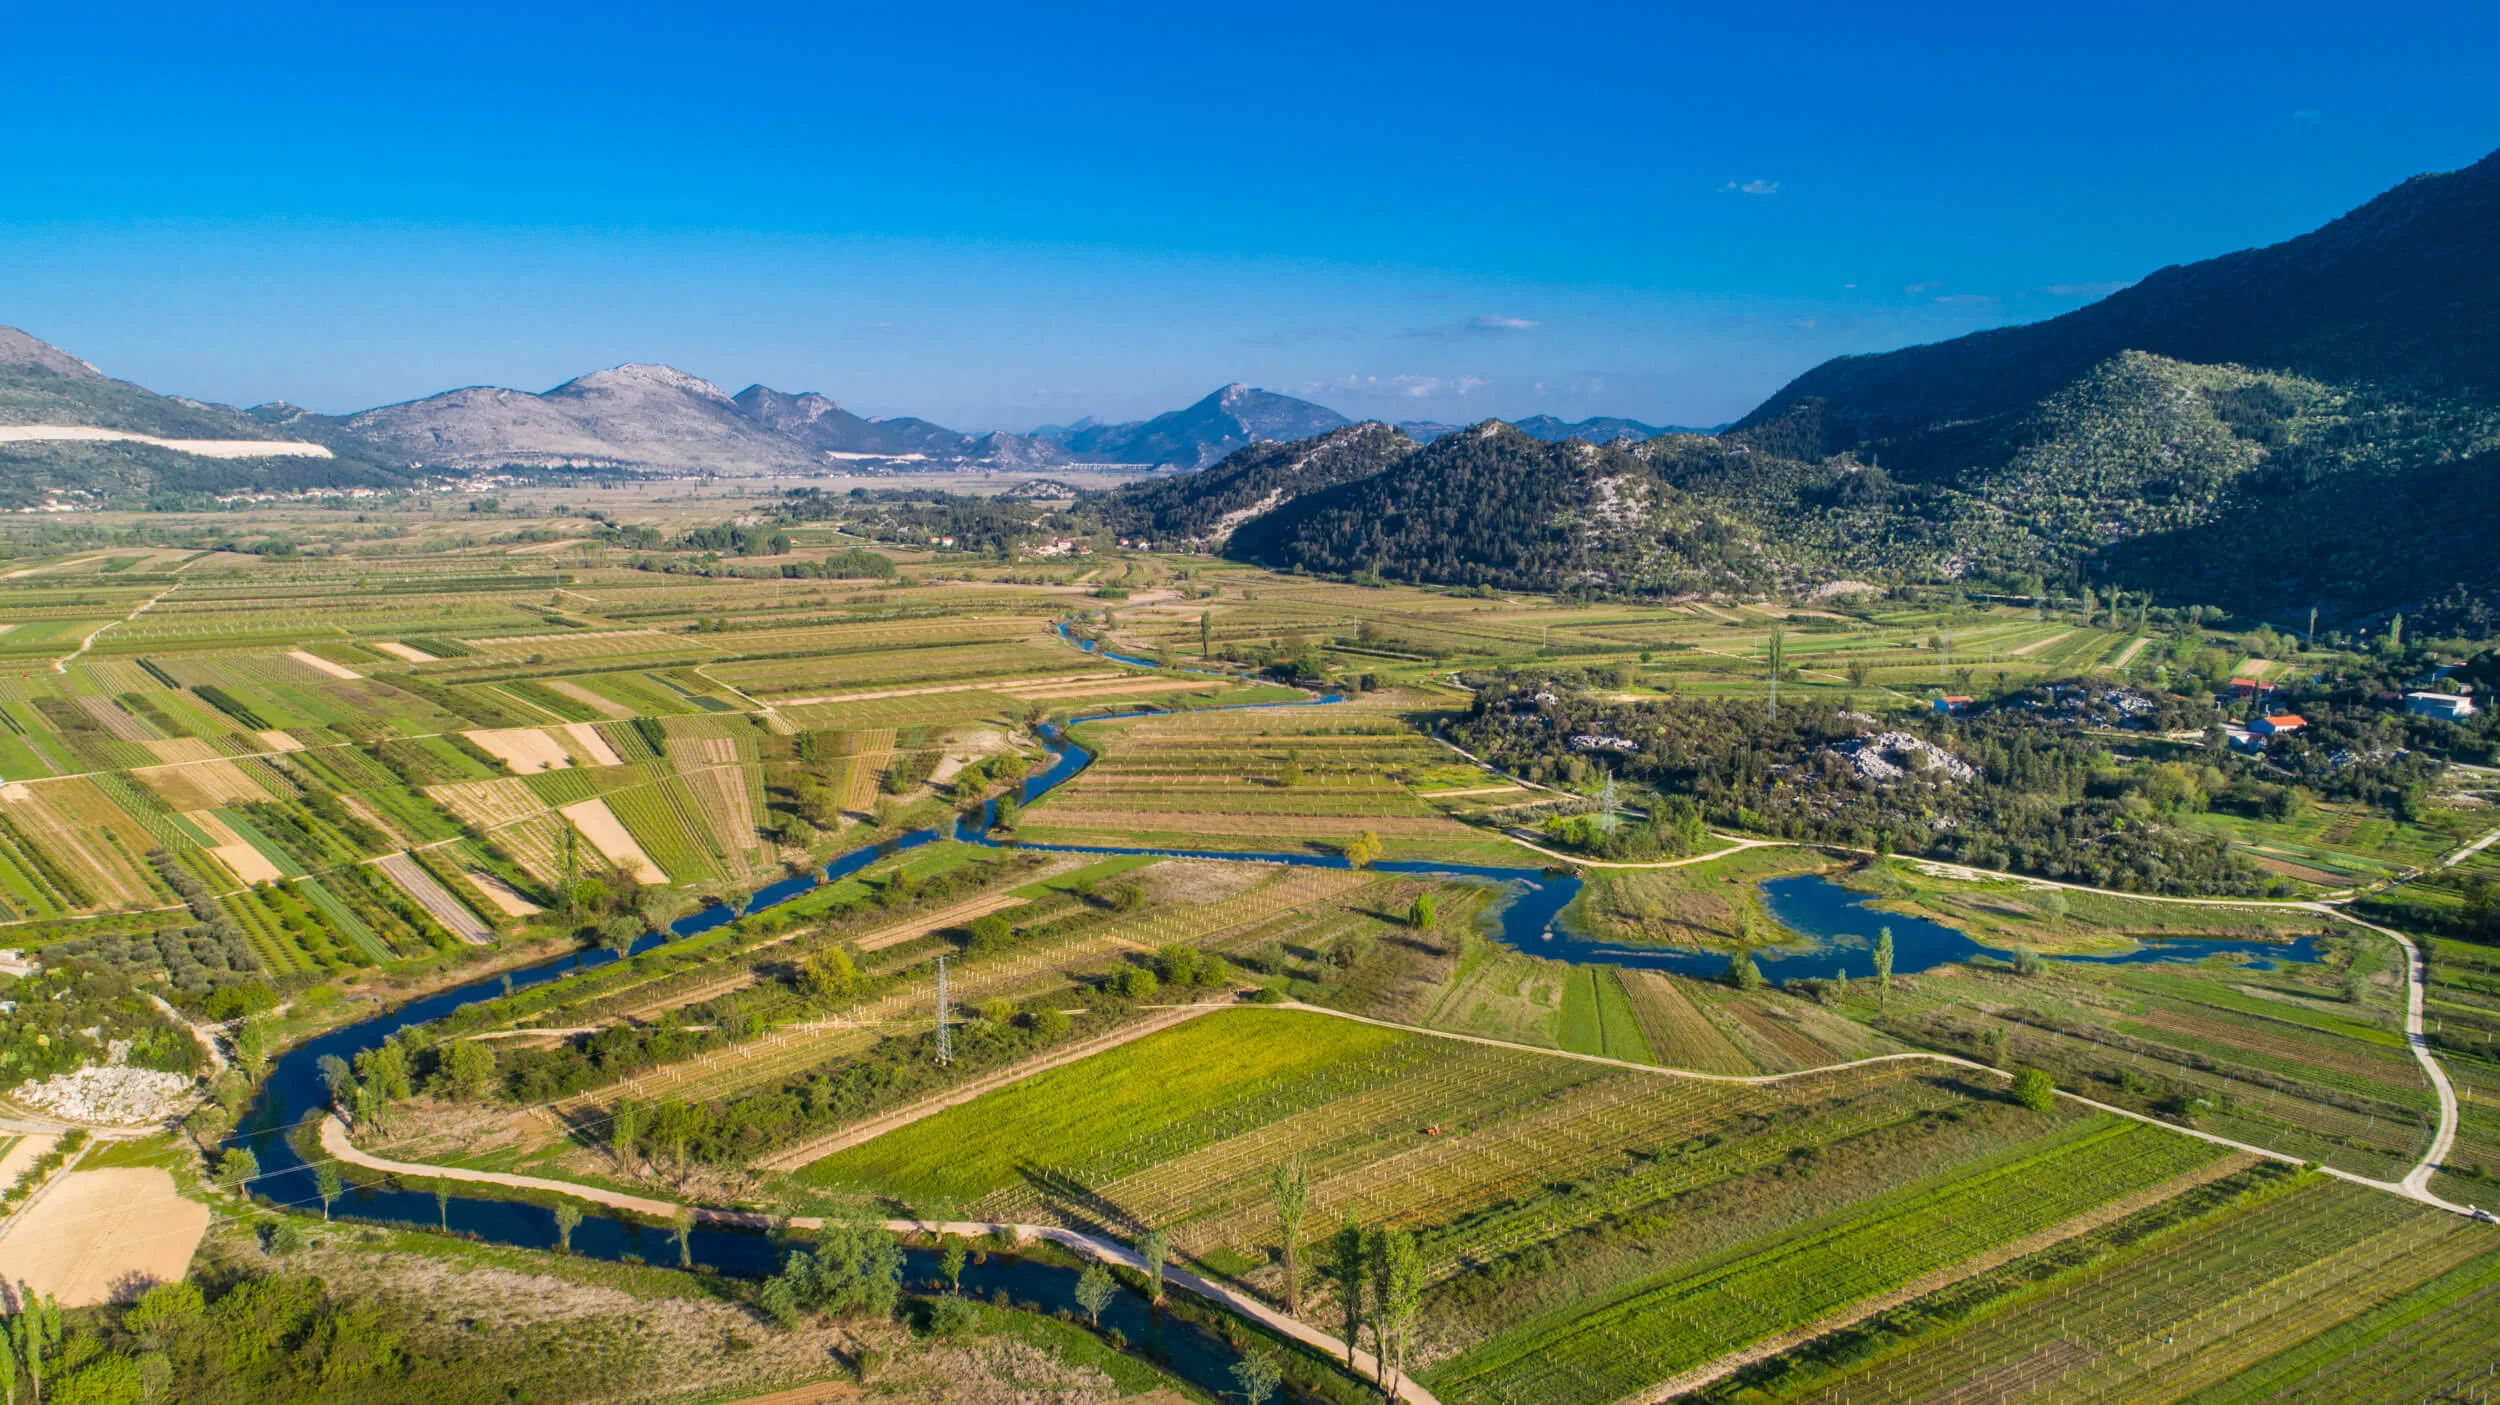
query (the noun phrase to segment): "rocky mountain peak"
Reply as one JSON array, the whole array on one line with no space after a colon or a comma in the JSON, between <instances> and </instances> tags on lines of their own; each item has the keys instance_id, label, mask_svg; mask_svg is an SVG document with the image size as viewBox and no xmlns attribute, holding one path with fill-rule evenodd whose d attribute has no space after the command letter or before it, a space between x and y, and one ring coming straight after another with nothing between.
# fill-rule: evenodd
<instances>
[{"instance_id":1,"label":"rocky mountain peak","mask_svg":"<svg viewBox=\"0 0 2500 1405\"><path fill-rule=\"evenodd\" d=\"M640 394L655 391L667 391L691 395L728 405L734 403L730 395L709 381L666 365L627 363L610 369L583 376L549 392L550 396L599 394Z\"/></svg>"},{"instance_id":2,"label":"rocky mountain peak","mask_svg":"<svg viewBox=\"0 0 2500 1405\"><path fill-rule=\"evenodd\" d=\"M107 379L98 368L17 328L0 325L0 369L36 369L75 379L99 380Z\"/></svg>"}]
</instances>

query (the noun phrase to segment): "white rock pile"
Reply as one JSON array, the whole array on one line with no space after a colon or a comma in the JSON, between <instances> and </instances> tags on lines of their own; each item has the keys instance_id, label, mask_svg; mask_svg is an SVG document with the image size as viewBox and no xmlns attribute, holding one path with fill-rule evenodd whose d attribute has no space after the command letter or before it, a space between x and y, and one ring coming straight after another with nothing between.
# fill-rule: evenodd
<instances>
[{"instance_id":1,"label":"white rock pile","mask_svg":"<svg viewBox=\"0 0 2500 1405\"><path fill-rule=\"evenodd\" d=\"M158 1124L183 1115L193 1102L194 1080L184 1075L140 1068L89 1066L39 1082L29 1080L11 1095L16 1102L75 1121L104 1125L131 1126Z\"/></svg>"},{"instance_id":2,"label":"white rock pile","mask_svg":"<svg viewBox=\"0 0 2500 1405\"><path fill-rule=\"evenodd\" d=\"M1915 735L1904 732L1888 732L1862 737L1829 748L1849 762L1861 780L1878 783L1896 781L1915 774L1939 780L1968 781L1976 778L1977 771L1965 761Z\"/></svg>"}]
</instances>

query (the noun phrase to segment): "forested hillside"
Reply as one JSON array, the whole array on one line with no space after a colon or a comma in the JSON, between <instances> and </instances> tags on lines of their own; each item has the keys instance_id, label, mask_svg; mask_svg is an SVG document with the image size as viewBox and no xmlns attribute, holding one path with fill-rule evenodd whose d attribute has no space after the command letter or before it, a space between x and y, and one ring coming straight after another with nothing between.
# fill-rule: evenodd
<instances>
[{"instance_id":1,"label":"forested hillside","mask_svg":"<svg viewBox=\"0 0 2500 1405\"><path fill-rule=\"evenodd\" d=\"M1767 448L1814 457L1846 450L1881 453L1896 471L1948 464L1971 424L2017 416L2122 351L2135 350L2202 364L2235 364L2435 396L2500 394L2500 342L2491 331L2500 310L2500 152L2460 171L2414 178L2316 231L2277 245L2158 271L2110 297L2055 319L1877 355L1841 357L1808 371L1735 425L1730 432Z\"/></svg>"},{"instance_id":2,"label":"forested hillside","mask_svg":"<svg viewBox=\"0 0 2500 1405\"><path fill-rule=\"evenodd\" d=\"M1367 574L1430 583L1510 589L1585 589L1629 596L1770 588L1774 576L1751 532L1729 516L1666 485L1633 454L1576 441L1548 445L1495 420L1416 448L1379 473L1291 501L1235 529L1229 544L1237 556L1321 572Z\"/></svg>"},{"instance_id":3,"label":"forested hillside","mask_svg":"<svg viewBox=\"0 0 2500 1405\"><path fill-rule=\"evenodd\" d=\"M2225 607L2276 621L2358 624L2407 608L2453 632L2481 636L2500 618L2500 373L2500 156L2458 173L2413 180L2310 236L2160 274L2059 320L1817 367L1721 436L1670 432L1630 445L1551 444L1494 422L1413 448L1382 425L1237 455L1199 477L1112 495L1104 520L1138 536L1193 538L1269 564L1430 582L1623 594L1955 579L2023 595L2091 587Z\"/></svg>"},{"instance_id":4,"label":"forested hillside","mask_svg":"<svg viewBox=\"0 0 2500 1405\"><path fill-rule=\"evenodd\" d=\"M1365 422L1296 443L1254 445L1197 474L1134 485L1103 499L1095 514L1110 531L1150 539L1200 539L1221 547L1239 524L1278 509L1303 496L1376 474L1415 451L1417 444L1401 431L1377 422Z\"/></svg>"}]
</instances>

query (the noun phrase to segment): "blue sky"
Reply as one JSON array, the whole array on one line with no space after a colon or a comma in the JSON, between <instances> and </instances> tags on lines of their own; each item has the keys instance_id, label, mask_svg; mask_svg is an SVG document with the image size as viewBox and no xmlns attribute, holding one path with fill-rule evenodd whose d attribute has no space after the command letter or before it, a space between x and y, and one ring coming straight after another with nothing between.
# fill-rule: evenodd
<instances>
[{"instance_id":1,"label":"blue sky","mask_svg":"<svg viewBox=\"0 0 2500 1405\"><path fill-rule=\"evenodd\" d=\"M2296 235L2413 173L2463 166L2500 145L2500 6L2318 5L1619 6L1546 4L753 6L19 7L0 58L10 114L0 147L0 317L154 389L242 403L278 397L338 412L480 382L540 389L609 363L664 360L737 389L753 380L974 429L1160 412L1239 379L1386 419L1612 413L1683 424L1728 420L1821 359L2053 315L2156 267Z\"/></svg>"}]
</instances>

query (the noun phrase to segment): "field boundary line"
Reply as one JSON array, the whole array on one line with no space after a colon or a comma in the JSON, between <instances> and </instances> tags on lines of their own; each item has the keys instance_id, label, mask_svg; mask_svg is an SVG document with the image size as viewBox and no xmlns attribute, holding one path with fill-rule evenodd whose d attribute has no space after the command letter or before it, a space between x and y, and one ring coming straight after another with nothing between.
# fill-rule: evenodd
<instances>
[{"instance_id":1,"label":"field boundary line","mask_svg":"<svg viewBox=\"0 0 2500 1405\"><path fill-rule=\"evenodd\" d=\"M1893 1062L1928 1061L2011 1081L2013 1073L1953 1055L1915 1050L1772 1074L1729 1075L1635 1063L1603 1056L1523 1044L1484 1036L1406 1024L1292 1001L1262 1008L1294 1009L1418 1034L1598 1064L1666 1078L1740 1085L1766 1085ZM2058 1088L2056 1097L2105 1113L2273 1161L2302 1166L2310 1164L2299 1156L2187 1127ZM2469 1214L2468 1210L2404 1182L2382 1181L2321 1164L2317 1173L2413 1200L2457 1215ZM2453 1141L2454 1118L2443 1117L2442 1137ZM2428 1173L2419 1165L2408 1181L2418 1176L2426 1186Z\"/></svg>"}]
</instances>

